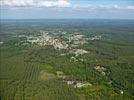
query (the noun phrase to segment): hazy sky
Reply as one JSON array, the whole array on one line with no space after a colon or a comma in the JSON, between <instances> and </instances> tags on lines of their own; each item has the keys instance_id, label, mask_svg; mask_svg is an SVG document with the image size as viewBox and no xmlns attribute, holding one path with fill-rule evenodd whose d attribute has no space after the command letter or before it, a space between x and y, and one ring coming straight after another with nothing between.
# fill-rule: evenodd
<instances>
[{"instance_id":1,"label":"hazy sky","mask_svg":"<svg viewBox=\"0 0 134 100\"><path fill-rule=\"evenodd\" d=\"M98 19L134 19L134 0L0 0L1 12L0 11L1 15L0 14L1 19L38 19L42 18L57 19L63 18L61 19L68 18L74 18L79 19L77 18L82 18L91 19L89 18Z\"/></svg>"}]
</instances>

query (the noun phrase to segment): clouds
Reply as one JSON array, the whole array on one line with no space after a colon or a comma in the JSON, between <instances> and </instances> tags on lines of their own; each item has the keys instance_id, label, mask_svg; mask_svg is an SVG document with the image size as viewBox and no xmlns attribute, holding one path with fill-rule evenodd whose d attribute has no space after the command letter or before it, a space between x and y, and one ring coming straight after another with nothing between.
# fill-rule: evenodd
<instances>
[{"instance_id":1,"label":"clouds","mask_svg":"<svg viewBox=\"0 0 134 100\"><path fill-rule=\"evenodd\" d=\"M131 2L127 0L118 0L118 3L117 0L104 0L96 2L93 2L96 0L0 0L1 10L1 15L3 18L8 17L10 20L10 17L14 18L18 18L18 17L23 19L24 18L127 18L125 19L129 18L134 19L134 1L132 0L131 1ZM115 1L117 2L114 2Z\"/></svg>"},{"instance_id":2,"label":"clouds","mask_svg":"<svg viewBox=\"0 0 134 100\"><path fill-rule=\"evenodd\" d=\"M69 7L70 5L70 3L66 0L1 0L0 3L1 6L16 7Z\"/></svg>"},{"instance_id":3,"label":"clouds","mask_svg":"<svg viewBox=\"0 0 134 100\"><path fill-rule=\"evenodd\" d=\"M2 0L0 1L2 6L7 6L11 7L18 6L16 7L23 6L32 6L34 4L33 0Z\"/></svg>"},{"instance_id":4,"label":"clouds","mask_svg":"<svg viewBox=\"0 0 134 100\"><path fill-rule=\"evenodd\" d=\"M128 9L134 10L134 6L128 6Z\"/></svg>"},{"instance_id":5,"label":"clouds","mask_svg":"<svg viewBox=\"0 0 134 100\"><path fill-rule=\"evenodd\" d=\"M60 8L64 8L68 7L66 8L76 10L82 9L80 10L84 9L91 10L101 10L99 9L108 10L134 10L134 5L127 5L123 6L118 4L100 4L102 3L98 4L93 4L87 3L86 5L86 2L83 6L81 3L77 3L80 1L73 3L72 4L71 0L1 0L0 3L1 6L12 7L36 7L34 8L38 7L45 8L43 7L52 8L50 7L58 8L56 7Z\"/></svg>"},{"instance_id":6,"label":"clouds","mask_svg":"<svg viewBox=\"0 0 134 100\"><path fill-rule=\"evenodd\" d=\"M121 6L121 5L114 4L112 5L85 5L83 6L79 5L75 5L71 7L77 10L81 10L79 9L83 10L81 9L87 10L85 9L90 10L131 10L132 11L133 10L134 12L134 6L132 5Z\"/></svg>"}]
</instances>

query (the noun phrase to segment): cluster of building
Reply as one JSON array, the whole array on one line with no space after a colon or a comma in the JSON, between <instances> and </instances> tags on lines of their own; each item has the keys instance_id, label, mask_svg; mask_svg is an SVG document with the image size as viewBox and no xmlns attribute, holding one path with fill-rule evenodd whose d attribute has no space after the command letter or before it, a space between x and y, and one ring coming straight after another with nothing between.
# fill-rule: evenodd
<instances>
[{"instance_id":1,"label":"cluster of building","mask_svg":"<svg viewBox=\"0 0 134 100\"><path fill-rule=\"evenodd\" d=\"M70 80L66 79L66 75L63 75L65 74L61 71L57 71L56 73L58 78L62 79L64 83L67 83L65 84L70 85L74 87L75 88L80 88L85 87L92 86L92 84L88 82L84 82L80 81Z\"/></svg>"},{"instance_id":2,"label":"cluster of building","mask_svg":"<svg viewBox=\"0 0 134 100\"><path fill-rule=\"evenodd\" d=\"M75 33L71 34L67 34L63 37L69 40L68 41L71 47L76 47L80 45L82 45L86 43L87 43L87 41L85 37L84 39L84 35L80 35L79 33Z\"/></svg>"},{"instance_id":3,"label":"cluster of building","mask_svg":"<svg viewBox=\"0 0 134 100\"><path fill-rule=\"evenodd\" d=\"M59 41L59 40L54 38L53 36L49 35L49 33L44 32L42 36L39 41L39 45L54 45L52 46L56 49L67 49L68 48L68 44L67 44L64 42Z\"/></svg>"},{"instance_id":4,"label":"cluster of building","mask_svg":"<svg viewBox=\"0 0 134 100\"><path fill-rule=\"evenodd\" d=\"M88 82L84 82L71 80L62 80L68 85L70 85L74 87L75 88L80 88L85 87L92 86L92 84Z\"/></svg>"},{"instance_id":5,"label":"cluster of building","mask_svg":"<svg viewBox=\"0 0 134 100\"><path fill-rule=\"evenodd\" d=\"M67 32L62 32L63 38L66 38L68 41L67 42L63 41L61 41L53 36L53 35L46 31L39 31L43 34L42 35L38 37L30 36L27 37L27 41L33 43L37 43L37 44L42 46L45 45L54 45L52 46L56 49L65 49L73 47L78 47L76 46L82 45L86 43L87 43L88 40L97 40L101 39L101 35L97 35L93 37L85 38L84 35L78 34L80 33L75 32L72 34L67 34Z\"/></svg>"},{"instance_id":6,"label":"cluster of building","mask_svg":"<svg viewBox=\"0 0 134 100\"><path fill-rule=\"evenodd\" d=\"M100 35L96 35L96 36L88 38L88 40L99 40L103 37Z\"/></svg>"},{"instance_id":7,"label":"cluster of building","mask_svg":"<svg viewBox=\"0 0 134 100\"><path fill-rule=\"evenodd\" d=\"M107 74L105 72L107 69L98 65L94 67L94 69L101 73L101 74L105 76Z\"/></svg>"},{"instance_id":8,"label":"cluster of building","mask_svg":"<svg viewBox=\"0 0 134 100\"><path fill-rule=\"evenodd\" d=\"M52 46L56 49L67 49L68 48L68 44L67 44L64 42L62 42L52 36L47 32L43 32L43 34L41 36L37 37L35 37L31 36L27 37L27 41L33 43L31 44L35 43L41 46L46 45L54 45Z\"/></svg>"},{"instance_id":9,"label":"cluster of building","mask_svg":"<svg viewBox=\"0 0 134 100\"><path fill-rule=\"evenodd\" d=\"M76 57L80 55L87 54L85 53L89 53L89 52L83 49L74 49L70 51L70 53L75 54Z\"/></svg>"}]
</instances>

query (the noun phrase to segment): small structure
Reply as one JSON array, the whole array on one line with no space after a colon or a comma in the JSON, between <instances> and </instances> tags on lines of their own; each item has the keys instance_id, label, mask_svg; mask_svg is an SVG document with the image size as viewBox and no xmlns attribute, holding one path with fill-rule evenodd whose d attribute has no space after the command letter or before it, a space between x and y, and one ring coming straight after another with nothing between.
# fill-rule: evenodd
<instances>
[{"instance_id":1,"label":"small structure","mask_svg":"<svg viewBox=\"0 0 134 100\"><path fill-rule=\"evenodd\" d=\"M66 56L67 54L68 53L64 53L60 54L60 56Z\"/></svg>"},{"instance_id":2,"label":"small structure","mask_svg":"<svg viewBox=\"0 0 134 100\"><path fill-rule=\"evenodd\" d=\"M22 34L23 35L18 35L19 38L24 37L26 37L26 35Z\"/></svg>"},{"instance_id":3,"label":"small structure","mask_svg":"<svg viewBox=\"0 0 134 100\"><path fill-rule=\"evenodd\" d=\"M101 73L101 74L105 76L106 75L105 70L106 72L106 68L102 67L98 65L94 67L94 69Z\"/></svg>"},{"instance_id":4,"label":"small structure","mask_svg":"<svg viewBox=\"0 0 134 100\"><path fill-rule=\"evenodd\" d=\"M120 94L124 94L123 90L120 90Z\"/></svg>"},{"instance_id":5,"label":"small structure","mask_svg":"<svg viewBox=\"0 0 134 100\"><path fill-rule=\"evenodd\" d=\"M77 62L78 60L74 57L73 56L70 58L70 62L71 61Z\"/></svg>"},{"instance_id":6,"label":"small structure","mask_svg":"<svg viewBox=\"0 0 134 100\"><path fill-rule=\"evenodd\" d=\"M79 88L91 86L93 85L87 82L88 83L82 83L78 82L78 84L77 82L75 86L74 84L74 88Z\"/></svg>"},{"instance_id":7,"label":"small structure","mask_svg":"<svg viewBox=\"0 0 134 100\"><path fill-rule=\"evenodd\" d=\"M27 41L33 43L31 44L39 42L39 38L37 37L29 36L28 38L27 36Z\"/></svg>"},{"instance_id":8,"label":"small structure","mask_svg":"<svg viewBox=\"0 0 134 100\"><path fill-rule=\"evenodd\" d=\"M91 37L87 40L99 40L103 37L100 35L96 35L98 36Z\"/></svg>"},{"instance_id":9,"label":"small structure","mask_svg":"<svg viewBox=\"0 0 134 100\"><path fill-rule=\"evenodd\" d=\"M2 41L0 41L0 45L1 45L5 42Z\"/></svg>"},{"instance_id":10,"label":"small structure","mask_svg":"<svg viewBox=\"0 0 134 100\"><path fill-rule=\"evenodd\" d=\"M67 84L70 85L74 84L74 81L67 81Z\"/></svg>"}]
</instances>

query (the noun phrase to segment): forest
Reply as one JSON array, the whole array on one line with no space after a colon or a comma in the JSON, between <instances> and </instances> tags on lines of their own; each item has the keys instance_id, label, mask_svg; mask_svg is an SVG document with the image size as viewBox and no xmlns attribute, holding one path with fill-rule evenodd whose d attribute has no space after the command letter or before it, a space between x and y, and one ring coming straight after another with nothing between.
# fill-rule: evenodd
<instances>
[{"instance_id":1,"label":"forest","mask_svg":"<svg viewBox=\"0 0 134 100\"><path fill-rule=\"evenodd\" d=\"M62 19L58 20L54 19L49 19L45 20L1 20L0 43L0 99L3 100L133 100L134 98L134 36L134 20L98 20L66 19ZM66 48L60 48L65 45L66 45ZM58 49L54 48L58 45Z\"/></svg>"}]
</instances>

